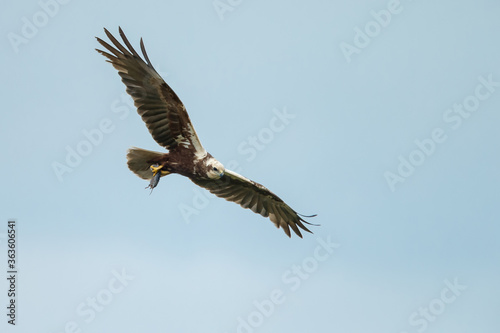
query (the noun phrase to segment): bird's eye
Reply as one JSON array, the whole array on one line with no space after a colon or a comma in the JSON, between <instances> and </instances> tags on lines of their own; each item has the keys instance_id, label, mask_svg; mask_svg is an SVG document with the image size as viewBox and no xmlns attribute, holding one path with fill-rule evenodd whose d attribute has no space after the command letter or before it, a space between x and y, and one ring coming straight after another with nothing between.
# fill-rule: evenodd
<instances>
[{"instance_id":1,"label":"bird's eye","mask_svg":"<svg viewBox=\"0 0 500 333\"><path fill-rule=\"evenodd\" d=\"M215 167L213 167L213 170L218 172L218 169Z\"/></svg>"}]
</instances>

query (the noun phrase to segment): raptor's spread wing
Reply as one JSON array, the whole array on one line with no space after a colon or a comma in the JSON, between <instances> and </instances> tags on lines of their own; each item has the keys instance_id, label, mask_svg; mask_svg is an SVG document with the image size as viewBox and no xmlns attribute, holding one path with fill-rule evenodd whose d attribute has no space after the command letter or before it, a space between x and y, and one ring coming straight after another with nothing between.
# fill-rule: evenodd
<instances>
[{"instance_id":1,"label":"raptor's spread wing","mask_svg":"<svg viewBox=\"0 0 500 333\"><path fill-rule=\"evenodd\" d=\"M120 43L108 30L104 29L106 34L114 47L101 39L97 38L98 42L110 53L97 49L98 52L107 57L109 62L117 69L126 87L127 93L132 96L138 111L154 139L160 145L170 150L180 145L188 149L192 149L198 156L204 156L206 152L199 140L183 104L174 91L170 88L153 67L146 53L142 39L140 45L146 63L134 49L120 27L119 32L125 46Z\"/></svg>"},{"instance_id":2,"label":"raptor's spread wing","mask_svg":"<svg viewBox=\"0 0 500 333\"><path fill-rule=\"evenodd\" d=\"M196 184L208 190L217 196L236 203L245 208L251 209L252 211L270 219L278 228L283 228L284 232L290 237L290 227L300 237L302 237L300 229L310 232L304 224L311 224L306 221L280 198L265 187L234 172L226 169L223 177L217 180L209 179L190 179Z\"/></svg>"}]
</instances>

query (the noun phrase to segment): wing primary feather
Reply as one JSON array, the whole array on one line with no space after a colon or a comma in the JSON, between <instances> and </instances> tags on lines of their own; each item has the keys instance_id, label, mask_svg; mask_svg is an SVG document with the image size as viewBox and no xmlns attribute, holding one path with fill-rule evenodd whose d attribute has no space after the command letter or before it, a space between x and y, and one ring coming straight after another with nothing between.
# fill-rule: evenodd
<instances>
[{"instance_id":1,"label":"wing primary feather","mask_svg":"<svg viewBox=\"0 0 500 333\"><path fill-rule=\"evenodd\" d=\"M303 238L301 233L299 229L296 224L292 221L288 224L291 227L298 237Z\"/></svg>"},{"instance_id":2,"label":"wing primary feather","mask_svg":"<svg viewBox=\"0 0 500 333\"><path fill-rule=\"evenodd\" d=\"M128 40L126 36L120 26L119 28L119 33L121 37L125 44L132 53L135 56L140 57L131 44Z\"/></svg>"},{"instance_id":3,"label":"wing primary feather","mask_svg":"<svg viewBox=\"0 0 500 333\"><path fill-rule=\"evenodd\" d=\"M113 63L111 62L116 61L117 57L106 52L98 49L94 49L97 51L101 54L105 56L105 57L109 59L106 61Z\"/></svg>"},{"instance_id":4,"label":"wing primary feather","mask_svg":"<svg viewBox=\"0 0 500 333\"><path fill-rule=\"evenodd\" d=\"M287 224L285 220L282 219L282 220L278 222L281 227L289 238L291 238L290 227L289 229L289 224Z\"/></svg>"},{"instance_id":5,"label":"wing primary feather","mask_svg":"<svg viewBox=\"0 0 500 333\"><path fill-rule=\"evenodd\" d=\"M317 215L317 214L306 216L308 215L304 215L294 212L299 217L300 221L301 221L309 225L316 226L320 226L320 224L314 224L304 220L304 219L301 218L304 217L309 218L316 217Z\"/></svg>"},{"instance_id":6,"label":"wing primary feather","mask_svg":"<svg viewBox=\"0 0 500 333\"><path fill-rule=\"evenodd\" d=\"M96 37L96 38L100 44L115 55L116 59L122 54L108 43L98 37ZM95 49L99 52L104 55L107 52L101 51L103 50Z\"/></svg>"},{"instance_id":7,"label":"wing primary feather","mask_svg":"<svg viewBox=\"0 0 500 333\"><path fill-rule=\"evenodd\" d=\"M310 218L318 216L316 215L318 214L309 215L305 215L297 213L297 215L302 216L300 217Z\"/></svg>"},{"instance_id":8,"label":"wing primary feather","mask_svg":"<svg viewBox=\"0 0 500 333\"><path fill-rule=\"evenodd\" d=\"M105 28L104 29L104 30L107 36L115 46L118 50L119 50L125 55L132 56L132 54L116 40L114 36Z\"/></svg>"},{"instance_id":9,"label":"wing primary feather","mask_svg":"<svg viewBox=\"0 0 500 333\"><path fill-rule=\"evenodd\" d=\"M296 224L304 230L312 234L312 232L301 222L304 222L311 225L315 226L319 226L317 225L316 225L309 223L308 222L304 220L299 217L299 219L297 222L296 220Z\"/></svg>"},{"instance_id":10,"label":"wing primary feather","mask_svg":"<svg viewBox=\"0 0 500 333\"><path fill-rule=\"evenodd\" d=\"M140 40L140 44L141 50L145 59L150 67L154 69L154 68L147 54L143 41L142 37Z\"/></svg>"},{"instance_id":11,"label":"wing primary feather","mask_svg":"<svg viewBox=\"0 0 500 333\"><path fill-rule=\"evenodd\" d=\"M277 205L277 210L281 211L283 219L284 224L287 224L286 221L289 221L288 224L299 237L302 238L302 235L299 229L296 224L296 221L294 221L294 213L290 214L290 212L287 212L285 208L286 207L278 206Z\"/></svg>"},{"instance_id":12,"label":"wing primary feather","mask_svg":"<svg viewBox=\"0 0 500 333\"><path fill-rule=\"evenodd\" d=\"M282 217L281 224L283 229L287 228L287 229L291 228L301 239L303 237L302 236L295 223L292 216L288 216L288 215L284 209L280 206L276 206L275 210L279 213L280 213L281 219ZM291 237L291 235L288 236Z\"/></svg>"}]
</instances>

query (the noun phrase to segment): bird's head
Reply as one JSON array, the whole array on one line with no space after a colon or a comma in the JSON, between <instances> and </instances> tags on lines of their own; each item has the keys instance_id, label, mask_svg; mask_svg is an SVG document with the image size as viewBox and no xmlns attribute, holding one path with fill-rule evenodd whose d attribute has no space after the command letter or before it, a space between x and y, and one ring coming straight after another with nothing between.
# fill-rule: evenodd
<instances>
[{"instance_id":1,"label":"bird's head","mask_svg":"<svg viewBox=\"0 0 500 333\"><path fill-rule=\"evenodd\" d=\"M217 179L221 178L224 174L225 170L224 166L218 161L214 158L210 158L207 162L207 176L211 179Z\"/></svg>"}]
</instances>

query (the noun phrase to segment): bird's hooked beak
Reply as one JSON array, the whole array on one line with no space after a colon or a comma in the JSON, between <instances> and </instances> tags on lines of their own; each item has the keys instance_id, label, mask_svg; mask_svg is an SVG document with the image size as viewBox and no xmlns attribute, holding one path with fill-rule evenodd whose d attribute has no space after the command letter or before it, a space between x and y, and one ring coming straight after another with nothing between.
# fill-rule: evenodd
<instances>
[{"instance_id":1,"label":"bird's hooked beak","mask_svg":"<svg viewBox=\"0 0 500 333\"><path fill-rule=\"evenodd\" d=\"M219 175L220 179L221 178L224 176L224 172L221 172Z\"/></svg>"}]
</instances>

